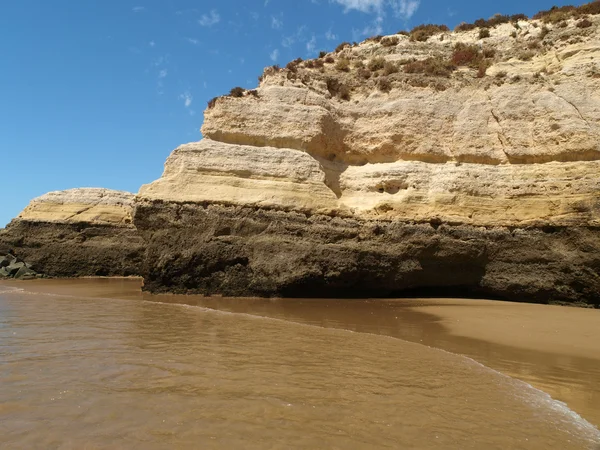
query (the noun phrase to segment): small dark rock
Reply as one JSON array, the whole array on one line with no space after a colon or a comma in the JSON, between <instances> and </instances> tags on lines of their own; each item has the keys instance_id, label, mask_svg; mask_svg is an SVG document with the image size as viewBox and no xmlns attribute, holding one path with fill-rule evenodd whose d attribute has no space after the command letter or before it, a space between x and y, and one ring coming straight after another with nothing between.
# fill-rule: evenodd
<instances>
[{"instance_id":1,"label":"small dark rock","mask_svg":"<svg viewBox=\"0 0 600 450\"><path fill-rule=\"evenodd\" d=\"M0 268L9 266L10 265L16 262L17 262L17 258L10 254L5 256L0 257Z\"/></svg>"}]
</instances>

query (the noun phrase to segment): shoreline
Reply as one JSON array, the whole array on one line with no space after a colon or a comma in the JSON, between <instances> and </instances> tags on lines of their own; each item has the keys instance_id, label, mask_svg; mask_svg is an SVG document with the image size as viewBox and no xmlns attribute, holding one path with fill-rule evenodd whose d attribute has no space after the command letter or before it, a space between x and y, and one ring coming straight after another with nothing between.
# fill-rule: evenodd
<instances>
[{"instance_id":1,"label":"shoreline","mask_svg":"<svg viewBox=\"0 0 600 450\"><path fill-rule=\"evenodd\" d=\"M597 344L600 340L600 311L547 305L489 300L455 299L292 299L205 297L195 295L151 294L141 291L142 279L134 277L82 278L0 282L0 286L20 287L32 292L92 298L115 298L129 300L184 304L231 312L277 318L289 321L389 336L465 356L491 369L525 382L545 392L556 400L562 401L596 427L600 427L600 351Z\"/></svg>"}]
</instances>

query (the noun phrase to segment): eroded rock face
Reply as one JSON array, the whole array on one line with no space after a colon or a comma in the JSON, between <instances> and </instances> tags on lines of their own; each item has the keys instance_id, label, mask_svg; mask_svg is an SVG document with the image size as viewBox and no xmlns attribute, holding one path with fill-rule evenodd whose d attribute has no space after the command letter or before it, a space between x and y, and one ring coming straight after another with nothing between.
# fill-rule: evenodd
<instances>
[{"instance_id":1,"label":"eroded rock face","mask_svg":"<svg viewBox=\"0 0 600 450\"><path fill-rule=\"evenodd\" d=\"M593 26L581 29L572 18L563 26L526 22L493 28L489 39L478 40L478 31L437 35L422 44L399 35L397 46L367 42L328 56L349 61L347 70L336 64L299 63L284 70L268 69L255 95L219 98L205 113L204 140L179 147L167 160L162 178L140 189L133 219L149 248L144 272L147 290L236 295L334 296L359 295L394 295L426 289L449 293L453 290L516 300L600 302L600 17L590 16ZM451 59L457 41L486 54L487 72L463 66L443 77L405 71L403 65L428 58ZM381 57L379 70L370 62Z\"/></svg>"},{"instance_id":2,"label":"eroded rock face","mask_svg":"<svg viewBox=\"0 0 600 450\"><path fill-rule=\"evenodd\" d=\"M143 243L132 222L133 194L105 189L93 188L83 188L48 193L31 201L18 217L13 220L0 235L0 248L5 252L10 252L30 264L35 271L52 276L127 276L140 274L144 248Z\"/></svg>"}]
</instances>

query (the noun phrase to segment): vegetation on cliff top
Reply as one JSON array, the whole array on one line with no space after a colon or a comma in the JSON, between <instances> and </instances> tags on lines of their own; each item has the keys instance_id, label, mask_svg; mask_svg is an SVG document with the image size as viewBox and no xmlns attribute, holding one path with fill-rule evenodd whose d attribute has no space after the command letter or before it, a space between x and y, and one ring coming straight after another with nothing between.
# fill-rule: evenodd
<instances>
[{"instance_id":1,"label":"vegetation on cliff top","mask_svg":"<svg viewBox=\"0 0 600 450\"><path fill-rule=\"evenodd\" d=\"M350 100L354 84L361 84L370 79L373 86L384 92L390 92L394 81L402 80L414 87L432 87L436 90L446 90L446 84L414 76L448 78L459 67L474 69L476 78L483 78L488 68L494 63L498 56L493 48L459 42L454 45L450 55L436 52L424 58L412 58L389 61L377 50L369 60L352 55L352 49L360 44L356 43L342 42L330 53L321 50L318 58L306 60L298 58L290 62L283 68L277 65L268 67L258 79L261 83L266 76L284 72L288 80L299 80L305 84L310 81L308 75L300 73L300 69L317 70L325 75L323 80L330 94L341 100ZM532 18L560 29L567 27L567 19L575 19L579 21L574 25L580 29L589 28L593 23L586 16L600 14L600 0L595 0L589 3L576 7L571 5L559 7L555 6L547 10L538 12ZM408 39L416 44L427 42L430 38L450 31L446 25L425 24L414 27L410 32L402 31L390 36L374 36L366 39L362 44L369 43L378 44L389 52L401 43L401 39ZM455 28L454 32L465 32L479 29L478 38L483 40L491 36L490 29L503 24L512 23L515 28L511 36L516 39L521 28L517 22L530 20L525 14L504 15L498 13L489 19L479 19L472 23L461 23ZM541 28L537 38L529 39L521 44L515 43L515 54L517 58L526 61L532 59L543 46L545 38L550 31L544 24ZM251 95L258 98L257 91L236 87L223 97L239 98ZM213 108L220 97L215 97L208 102L208 109ZM506 77L496 77L496 83L503 83ZM414 78L402 79L401 74L411 74ZM533 27L539 28L538 24L534 22ZM443 42L444 36L439 37Z\"/></svg>"}]
</instances>

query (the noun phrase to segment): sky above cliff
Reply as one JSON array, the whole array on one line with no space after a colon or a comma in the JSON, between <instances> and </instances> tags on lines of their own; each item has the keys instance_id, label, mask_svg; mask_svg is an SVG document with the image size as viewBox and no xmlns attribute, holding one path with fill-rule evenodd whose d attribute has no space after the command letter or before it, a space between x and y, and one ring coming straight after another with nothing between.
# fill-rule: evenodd
<instances>
[{"instance_id":1,"label":"sky above cliff","mask_svg":"<svg viewBox=\"0 0 600 450\"><path fill-rule=\"evenodd\" d=\"M0 228L21 211L32 198L49 191L80 187L103 187L136 192L140 185L160 177L165 158L179 144L199 140L203 109L209 99L227 92L234 86L255 87L264 66L275 64L284 65L296 57L309 58L317 56L320 50L333 50L341 41L361 41L369 36L407 30L421 23L443 23L452 28L460 22L491 17L494 13L530 15L553 5L581 4L586 2L545 1L539 0L497 2L424 0L171 0L81 0L21 0L0 2L0 47L2 58L0 74L0 139L3 193L0 197Z\"/></svg>"}]
</instances>

